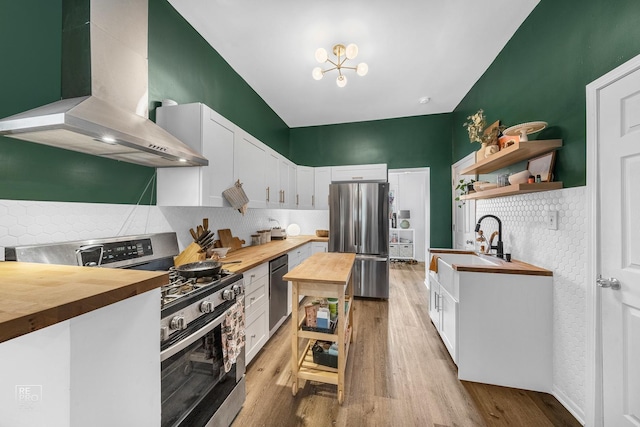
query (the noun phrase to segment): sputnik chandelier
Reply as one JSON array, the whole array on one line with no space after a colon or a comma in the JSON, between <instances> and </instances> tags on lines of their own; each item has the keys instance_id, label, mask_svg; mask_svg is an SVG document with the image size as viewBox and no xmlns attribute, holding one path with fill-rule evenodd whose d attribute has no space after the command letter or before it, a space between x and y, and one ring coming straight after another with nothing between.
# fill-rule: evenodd
<instances>
[{"instance_id":1,"label":"sputnik chandelier","mask_svg":"<svg viewBox=\"0 0 640 427\"><path fill-rule=\"evenodd\" d=\"M334 61L328 58L327 51L323 48L318 48L315 53L315 59L320 63L328 62L334 66L325 70L320 67L315 67L312 72L312 75L315 80L320 80L323 78L324 74L333 70L338 70L338 75L336 81L337 87L344 87L347 83L347 78L342 72L343 69L348 69L355 70L359 76L365 76L368 71L368 65L363 62L354 67L345 66L345 61L353 59L358 55L358 46L352 43L345 47L343 44L337 44L333 46L333 53L338 58Z\"/></svg>"}]
</instances>

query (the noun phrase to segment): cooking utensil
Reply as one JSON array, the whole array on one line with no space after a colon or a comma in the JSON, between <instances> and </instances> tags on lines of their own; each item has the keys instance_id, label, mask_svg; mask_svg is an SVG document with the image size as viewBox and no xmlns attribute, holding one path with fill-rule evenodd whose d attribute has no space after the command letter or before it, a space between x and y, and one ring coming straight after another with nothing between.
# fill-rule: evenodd
<instances>
[{"instance_id":1,"label":"cooking utensil","mask_svg":"<svg viewBox=\"0 0 640 427\"><path fill-rule=\"evenodd\" d=\"M192 228L191 227L189 231L195 242L196 241L198 240L198 237L194 229Z\"/></svg>"},{"instance_id":2,"label":"cooking utensil","mask_svg":"<svg viewBox=\"0 0 640 427\"><path fill-rule=\"evenodd\" d=\"M213 234L198 245L202 246L199 252L204 252L213 244L214 238Z\"/></svg>"},{"instance_id":3,"label":"cooking utensil","mask_svg":"<svg viewBox=\"0 0 640 427\"><path fill-rule=\"evenodd\" d=\"M197 233L196 233L199 239L201 237L204 232L203 226L199 225L197 227Z\"/></svg>"},{"instance_id":4,"label":"cooking utensil","mask_svg":"<svg viewBox=\"0 0 640 427\"><path fill-rule=\"evenodd\" d=\"M185 278L200 277L209 277L218 275L223 265L225 264L242 263L240 259L235 261L222 262L218 261L199 261L181 265L176 267L175 271Z\"/></svg>"},{"instance_id":5,"label":"cooking utensil","mask_svg":"<svg viewBox=\"0 0 640 427\"><path fill-rule=\"evenodd\" d=\"M203 218L203 227L205 231L208 231L209 227L209 222L208 218Z\"/></svg>"},{"instance_id":6,"label":"cooking utensil","mask_svg":"<svg viewBox=\"0 0 640 427\"><path fill-rule=\"evenodd\" d=\"M210 231L206 231L208 232L205 232L200 236L196 242L197 242L201 247L203 242L212 237L215 234Z\"/></svg>"}]
</instances>

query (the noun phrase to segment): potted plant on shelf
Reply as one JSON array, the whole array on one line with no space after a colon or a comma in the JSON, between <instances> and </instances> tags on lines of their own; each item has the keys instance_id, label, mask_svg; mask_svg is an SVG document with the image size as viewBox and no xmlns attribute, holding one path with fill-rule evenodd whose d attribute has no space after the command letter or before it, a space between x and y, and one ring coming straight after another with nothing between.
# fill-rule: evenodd
<instances>
[{"instance_id":1,"label":"potted plant on shelf","mask_svg":"<svg viewBox=\"0 0 640 427\"><path fill-rule=\"evenodd\" d=\"M455 189L457 193L457 197L456 195L455 201L460 202L457 207L460 207L465 204L465 201L460 199L460 196L468 194L474 192L473 183L476 181L473 179L466 179L462 178L464 179L460 179Z\"/></svg>"}]
</instances>

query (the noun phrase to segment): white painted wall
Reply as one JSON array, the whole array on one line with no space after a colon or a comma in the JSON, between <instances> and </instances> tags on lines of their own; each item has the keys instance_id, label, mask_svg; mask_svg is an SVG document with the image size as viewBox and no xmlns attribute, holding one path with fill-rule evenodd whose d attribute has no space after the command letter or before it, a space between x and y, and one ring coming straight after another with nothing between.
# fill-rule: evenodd
<instances>
[{"instance_id":1,"label":"white painted wall","mask_svg":"<svg viewBox=\"0 0 640 427\"><path fill-rule=\"evenodd\" d=\"M389 175L390 191L394 191L394 212L399 213L400 210L410 210L410 228L415 229L415 250L416 260L424 262L427 256L426 251L429 246L429 221L428 219L430 195L429 190L429 168L416 168L414 169L397 169L389 170ZM401 221L402 220L398 219L398 229Z\"/></svg>"},{"instance_id":2,"label":"white painted wall","mask_svg":"<svg viewBox=\"0 0 640 427\"><path fill-rule=\"evenodd\" d=\"M554 271L553 297L553 395L580 420L584 420L586 392L586 294L587 280L586 275L586 199L585 186L559 190L477 201L477 217L492 213L502 219L505 249L511 251L513 258ZM558 210L558 230L551 230L546 227L545 211ZM488 220L483 222L483 229L488 236L493 231Z\"/></svg>"}]
</instances>

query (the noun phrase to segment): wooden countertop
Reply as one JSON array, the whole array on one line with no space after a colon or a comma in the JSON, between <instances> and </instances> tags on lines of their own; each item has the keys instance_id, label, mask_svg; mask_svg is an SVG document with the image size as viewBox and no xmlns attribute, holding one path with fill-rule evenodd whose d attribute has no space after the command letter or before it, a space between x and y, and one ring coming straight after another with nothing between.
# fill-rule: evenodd
<instances>
[{"instance_id":1,"label":"wooden countertop","mask_svg":"<svg viewBox=\"0 0 640 427\"><path fill-rule=\"evenodd\" d=\"M329 253L321 252L313 255L289 272L282 278L286 281L314 283L336 284L345 285L349 280L355 259L355 254L351 253Z\"/></svg>"},{"instance_id":2,"label":"wooden countertop","mask_svg":"<svg viewBox=\"0 0 640 427\"><path fill-rule=\"evenodd\" d=\"M483 265L469 265L453 264L452 266L456 271L469 272L475 272L501 274L512 274L542 276L553 276L553 272L524 262L512 259L510 262L495 256L480 254L470 251L449 249L431 248L429 250L430 254L469 254L476 255L498 264L497 266Z\"/></svg>"},{"instance_id":3,"label":"wooden countertop","mask_svg":"<svg viewBox=\"0 0 640 427\"><path fill-rule=\"evenodd\" d=\"M289 236L283 240L272 240L271 242L260 245L246 247L227 253L227 256L220 261L232 261L241 260L241 263L225 265L222 267L232 272L241 273L278 257L298 247L310 242L328 242L328 238L322 238L311 235L303 235L299 236Z\"/></svg>"},{"instance_id":4,"label":"wooden countertop","mask_svg":"<svg viewBox=\"0 0 640 427\"><path fill-rule=\"evenodd\" d=\"M16 262L0 262L0 343L123 300L159 287L168 282L168 273L120 269L97 268Z\"/></svg>"}]
</instances>

